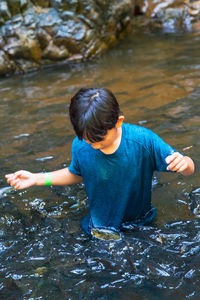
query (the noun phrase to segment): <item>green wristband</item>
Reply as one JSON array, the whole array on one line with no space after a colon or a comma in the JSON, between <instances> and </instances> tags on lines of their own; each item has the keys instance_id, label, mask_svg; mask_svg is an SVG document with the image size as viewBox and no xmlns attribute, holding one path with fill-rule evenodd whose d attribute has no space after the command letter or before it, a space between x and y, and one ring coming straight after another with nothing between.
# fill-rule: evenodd
<instances>
[{"instance_id":1,"label":"green wristband","mask_svg":"<svg viewBox=\"0 0 200 300\"><path fill-rule=\"evenodd\" d=\"M48 186L52 185L52 182L51 173L45 173L45 185Z\"/></svg>"}]
</instances>

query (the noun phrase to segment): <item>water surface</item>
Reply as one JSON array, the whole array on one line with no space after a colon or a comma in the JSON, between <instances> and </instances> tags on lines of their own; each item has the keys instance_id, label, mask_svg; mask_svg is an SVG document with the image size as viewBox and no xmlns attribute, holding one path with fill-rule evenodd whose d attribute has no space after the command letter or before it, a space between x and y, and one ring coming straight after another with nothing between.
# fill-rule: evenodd
<instances>
[{"instance_id":1,"label":"water surface","mask_svg":"<svg viewBox=\"0 0 200 300\"><path fill-rule=\"evenodd\" d=\"M153 130L167 142L183 153L192 157L198 165L200 160L200 111L199 107L200 87L200 37L194 33L172 33L135 31L117 46L95 61L52 68L29 74L0 79L0 116L1 128L0 167L0 298L7 299L48 299L196 299L200 299L200 212L197 207L200 203L200 176L198 172L193 176L187 178L176 174L156 174L153 183L153 203L158 211L157 219L149 226L124 232L119 241L90 240L81 229L80 221L88 212L87 199L83 184L70 187L35 187L21 191L16 191L9 188L4 179L4 174L21 169L29 170L34 172L52 170L69 165L71 158L71 145L74 135L69 119L68 110L71 96L81 87L101 86L111 89L117 97L125 116L125 121L145 126Z\"/></svg>"}]
</instances>

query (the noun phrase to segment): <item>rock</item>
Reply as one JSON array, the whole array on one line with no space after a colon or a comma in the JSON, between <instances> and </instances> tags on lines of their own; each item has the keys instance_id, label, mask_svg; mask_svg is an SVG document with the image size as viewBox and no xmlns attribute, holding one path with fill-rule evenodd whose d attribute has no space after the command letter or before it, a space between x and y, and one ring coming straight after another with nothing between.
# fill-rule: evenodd
<instances>
[{"instance_id":1,"label":"rock","mask_svg":"<svg viewBox=\"0 0 200 300\"><path fill-rule=\"evenodd\" d=\"M10 23L3 25L1 28L1 36L6 40L11 37L15 37L16 35L16 26L13 25L15 24L8 24ZM19 26L20 28L20 25Z\"/></svg>"},{"instance_id":2,"label":"rock","mask_svg":"<svg viewBox=\"0 0 200 300\"><path fill-rule=\"evenodd\" d=\"M3 48L5 45L5 43L2 37L0 37L0 49L4 49Z\"/></svg>"},{"instance_id":3,"label":"rock","mask_svg":"<svg viewBox=\"0 0 200 300\"><path fill-rule=\"evenodd\" d=\"M162 28L169 30L169 31L174 30L185 29L191 30L193 24L199 21L200 5L200 1L180 0L160 0L156 1L148 0L136 0L135 6L138 14L142 14L146 17L148 22L155 26L159 25Z\"/></svg>"},{"instance_id":4,"label":"rock","mask_svg":"<svg viewBox=\"0 0 200 300\"><path fill-rule=\"evenodd\" d=\"M37 17L37 25L42 28L51 27L55 26L62 23L62 20L59 15L57 11L53 8L52 8L48 10L49 11L39 13Z\"/></svg>"},{"instance_id":5,"label":"rock","mask_svg":"<svg viewBox=\"0 0 200 300\"><path fill-rule=\"evenodd\" d=\"M37 32L36 32L38 40L40 44L41 49L42 49L46 48L51 41L52 40L51 36L44 30L45 29L39 28Z\"/></svg>"},{"instance_id":6,"label":"rock","mask_svg":"<svg viewBox=\"0 0 200 300\"><path fill-rule=\"evenodd\" d=\"M195 189L195 190L191 192L190 196L191 204L190 202L190 207L192 212L196 217L200 218L200 188L199 188Z\"/></svg>"},{"instance_id":7,"label":"rock","mask_svg":"<svg viewBox=\"0 0 200 300\"><path fill-rule=\"evenodd\" d=\"M48 0L32 0L33 4L36 5L46 8L49 7L50 3L50 1Z\"/></svg>"},{"instance_id":8,"label":"rock","mask_svg":"<svg viewBox=\"0 0 200 300\"><path fill-rule=\"evenodd\" d=\"M27 9L23 14L24 22L23 20L23 25L30 28L34 28L36 27L37 19L37 14L36 14L34 9L31 7Z\"/></svg>"},{"instance_id":9,"label":"rock","mask_svg":"<svg viewBox=\"0 0 200 300\"><path fill-rule=\"evenodd\" d=\"M15 71L20 72L29 72L39 69L41 64L38 63L31 60L21 58L17 58L16 60L15 58L15 62L17 66L17 70Z\"/></svg>"},{"instance_id":10,"label":"rock","mask_svg":"<svg viewBox=\"0 0 200 300\"><path fill-rule=\"evenodd\" d=\"M100 228L92 228L91 233L93 237L98 239L107 241L107 240L111 241L109 240L115 240L117 241L121 240L121 236L119 232L108 229Z\"/></svg>"},{"instance_id":11,"label":"rock","mask_svg":"<svg viewBox=\"0 0 200 300\"><path fill-rule=\"evenodd\" d=\"M20 4L21 12L23 12L27 7L29 2L27 1L29 0L20 0Z\"/></svg>"},{"instance_id":12,"label":"rock","mask_svg":"<svg viewBox=\"0 0 200 300\"><path fill-rule=\"evenodd\" d=\"M87 27L82 23L80 21L79 23L74 21L75 20L67 20L69 21L65 21L62 25L54 27L54 36L55 44L59 46L63 45L67 48L69 52L73 54L77 53L81 53L82 49L81 43L80 42L86 38Z\"/></svg>"},{"instance_id":13,"label":"rock","mask_svg":"<svg viewBox=\"0 0 200 300\"><path fill-rule=\"evenodd\" d=\"M39 275L37 276L42 276L46 273L47 273L48 270L47 267L43 266L45 267L39 267L35 270L35 274Z\"/></svg>"},{"instance_id":14,"label":"rock","mask_svg":"<svg viewBox=\"0 0 200 300\"><path fill-rule=\"evenodd\" d=\"M10 74L11 70L19 71L20 70L25 71L42 66L46 64L54 64L71 60L84 59L98 55L105 51L108 47L117 41L130 27L134 9L134 0L113 0L109 1L101 0L30 0L4 0L0 2L0 37L1 45L6 61L11 61L8 68ZM7 70L3 63L1 69L1 74Z\"/></svg>"},{"instance_id":15,"label":"rock","mask_svg":"<svg viewBox=\"0 0 200 300\"><path fill-rule=\"evenodd\" d=\"M4 51L0 50L0 75L8 74L12 73L17 70L15 63L11 60L9 58Z\"/></svg>"},{"instance_id":16,"label":"rock","mask_svg":"<svg viewBox=\"0 0 200 300\"><path fill-rule=\"evenodd\" d=\"M11 14L10 12L6 1L1 1L0 4L0 15L3 20L7 20L11 18Z\"/></svg>"},{"instance_id":17,"label":"rock","mask_svg":"<svg viewBox=\"0 0 200 300\"><path fill-rule=\"evenodd\" d=\"M16 15L12 18L12 22L15 26L15 24L21 26L23 23L23 16L19 14L17 15Z\"/></svg>"},{"instance_id":18,"label":"rock","mask_svg":"<svg viewBox=\"0 0 200 300\"><path fill-rule=\"evenodd\" d=\"M39 42L34 31L30 29L31 30L27 30L26 27L20 27L15 31L16 37L11 37L7 39L7 44L5 47L5 49L9 56L13 58L17 58L21 57L23 58L32 59L38 62L40 60L41 56L41 50Z\"/></svg>"},{"instance_id":19,"label":"rock","mask_svg":"<svg viewBox=\"0 0 200 300\"><path fill-rule=\"evenodd\" d=\"M24 71L39 67L50 63L54 64L64 62L75 59L86 59L100 54L105 51L109 47L114 44L130 30L134 15L145 15L145 27L148 24L158 26L166 31L173 31L182 28L199 30L200 1L178 0L125 0L121 1L117 0L50 0L0 0L0 46L8 63L8 69L1 62L1 75L4 70L15 71L20 70Z\"/></svg>"},{"instance_id":20,"label":"rock","mask_svg":"<svg viewBox=\"0 0 200 300\"><path fill-rule=\"evenodd\" d=\"M50 5L55 8L58 9L64 10L69 9L67 2L68 1L58 0L50 0Z\"/></svg>"},{"instance_id":21,"label":"rock","mask_svg":"<svg viewBox=\"0 0 200 300\"><path fill-rule=\"evenodd\" d=\"M187 25L191 23L190 21L190 17L188 11L188 9L184 7L185 8L168 8L163 11L164 10L159 10L155 15L155 16L159 22L163 25L163 27L168 29L168 32L171 28L171 30L175 30L177 28L182 28L187 27Z\"/></svg>"},{"instance_id":22,"label":"rock","mask_svg":"<svg viewBox=\"0 0 200 300\"><path fill-rule=\"evenodd\" d=\"M12 15L20 14L21 10L21 1L19 0L7 0L8 6L10 11Z\"/></svg>"},{"instance_id":23,"label":"rock","mask_svg":"<svg viewBox=\"0 0 200 300\"><path fill-rule=\"evenodd\" d=\"M11 300L13 299L18 300L22 299L22 295L23 293L21 289L14 280L10 277L3 279L3 281L2 286L0 292L0 299L4 299Z\"/></svg>"},{"instance_id":24,"label":"rock","mask_svg":"<svg viewBox=\"0 0 200 300\"><path fill-rule=\"evenodd\" d=\"M83 55L79 54L73 54L75 55L71 55L68 59L68 61L79 61L83 60L84 56L83 58Z\"/></svg>"},{"instance_id":25,"label":"rock","mask_svg":"<svg viewBox=\"0 0 200 300\"><path fill-rule=\"evenodd\" d=\"M60 47L60 48L53 44L53 41L50 41L50 42L46 48L45 48L43 52L42 57L45 58L52 60L61 60L67 58L68 58L69 54L68 50L63 46Z\"/></svg>"}]
</instances>

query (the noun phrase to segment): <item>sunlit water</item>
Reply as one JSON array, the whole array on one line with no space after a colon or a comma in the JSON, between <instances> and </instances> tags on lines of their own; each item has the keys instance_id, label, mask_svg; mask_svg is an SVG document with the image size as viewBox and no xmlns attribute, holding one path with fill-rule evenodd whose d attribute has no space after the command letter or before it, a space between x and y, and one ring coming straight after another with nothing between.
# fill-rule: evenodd
<instances>
[{"instance_id":1,"label":"sunlit water","mask_svg":"<svg viewBox=\"0 0 200 300\"><path fill-rule=\"evenodd\" d=\"M101 86L109 88L116 94L127 121L152 129L167 142L183 153L192 157L198 166L200 159L200 111L199 107L200 89L200 37L194 33L169 34L156 32L135 32L99 59L87 63L73 64L0 80L0 120L1 124L0 143L0 263L0 299L148 299L200 299L200 205L200 176L197 169L196 175L187 178L173 174L156 174L153 183L153 203L158 211L157 219L149 226L123 232L120 240L114 241L90 240L82 230L79 222L88 212L87 200L83 185L68 187L35 187L22 191L16 191L9 188L4 179L4 174L21 169L33 171L53 170L70 164L71 155L70 151L74 133L70 124L68 112L70 97L82 86Z\"/></svg>"}]
</instances>

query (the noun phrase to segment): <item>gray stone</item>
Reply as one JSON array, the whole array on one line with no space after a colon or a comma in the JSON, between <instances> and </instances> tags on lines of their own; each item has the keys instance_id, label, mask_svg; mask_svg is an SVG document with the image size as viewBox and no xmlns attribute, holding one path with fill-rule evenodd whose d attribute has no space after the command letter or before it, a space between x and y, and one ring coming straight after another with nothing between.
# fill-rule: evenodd
<instances>
[{"instance_id":1,"label":"gray stone","mask_svg":"<svg viewBox=\"0 0 200 300\"><path fill-rule=\"evenodd\" d=\"M34 25L34 28L37 21L37 16L35 11L32 7L28 9L24 12L23 17L24 21L24 25L28 27L33 27Z\"/></svg>"},{"instance_id":2,"label":"gray stone","mask_svg":"<svg viewBox=\"0 0 200 300\"><path fill-rule=\"evenodd\" d=\"M8 23L4 25L1 28L1 34L4 38L8 39L7 38L16 36L16 26L14 24L10 24Z\"/></svg>"},{"instance_id":3,"label":"gray stone","mask_svg":"<svg viewBox=\"0 0 200 300\"><path fill-rule=\"evenodd\" d=\"M47 11L48 12L42 13L40 13L37 18L37 22L38 26L43 27L52 27L61 23L62 23L62 19L59 16L58 12L53 8L52 8Z\"/></svg>"},{"instance_id":4,"label":"gray stone","mask_svg":"<svg viewBox=\"0 0 200 300\"><path fill-rule=\"evenodd\" d=\"M16 37L11 37L7 39L7 43L5 47L4 48L10 57L15 58L20 58L20 57L24 58L31 59L37 62L40 60L41 56L41 50L39 42L33 30L28 30L24 27L20 27L16 32Z\"/></svg>"}]
</instances>

